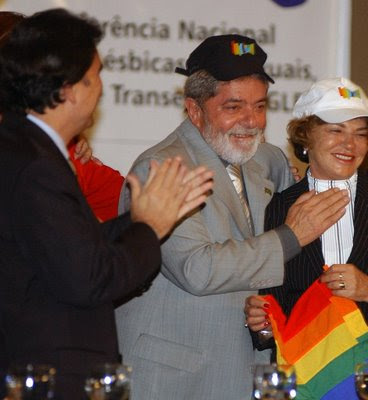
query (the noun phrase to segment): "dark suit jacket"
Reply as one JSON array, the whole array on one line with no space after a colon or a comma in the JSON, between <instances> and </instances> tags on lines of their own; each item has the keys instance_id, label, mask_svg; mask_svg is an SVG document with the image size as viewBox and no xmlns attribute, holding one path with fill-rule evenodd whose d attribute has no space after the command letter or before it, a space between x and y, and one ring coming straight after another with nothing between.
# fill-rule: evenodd
<instances>
[{"instance_id":1,"label":"dark suit jacket","mask_svg":"<svg viewBox=\"0 0 368 400\"><path fill-rule=\"evenodd\" d=\"M284 282L283 286L276 287L260 291L261 294L270 293L274 295L282 307L287 316L296 302L301 295L323 272L323 265L325 264L322 252L321 240L317 239L302 249L301 253L285 265L286 270ZM368 177L367 172L359 171L358 178L356 197L354 205L354 234L353 247L347 263L352 263L365 273L368 273ZM271 229L281 224L285 221L286 215L288 210L301 194L309 190L307 178L304 178L298 183L287 189L280 194L275 195L267 208L265 222L265 230ZM368 303L362 302L357 304L368 321Z\"/></svg>"},{"instance_id":2,"label":"dark suit jacket","mask_svg":"<svg viewBox=\"0 0 368 400\"><path fill-rule=\"evenodd\" d=\"M0 227L0 305L1 317L9 360L15 363L31 362L52 364L57 368L59 376L70 374L85 376L94 363L118 360L118 354L113 305L113 301L122 296L129 295L147 283L157 272L161 262L159 242L151 227L138 223L132 224L128 214L102 224L97 221L80 191L77 180L64 157L48 136L38 127L24 117L6 113L0 125ZM70 387L64 398L81 400L77 388Z\"/></svg>"}]
</instances>

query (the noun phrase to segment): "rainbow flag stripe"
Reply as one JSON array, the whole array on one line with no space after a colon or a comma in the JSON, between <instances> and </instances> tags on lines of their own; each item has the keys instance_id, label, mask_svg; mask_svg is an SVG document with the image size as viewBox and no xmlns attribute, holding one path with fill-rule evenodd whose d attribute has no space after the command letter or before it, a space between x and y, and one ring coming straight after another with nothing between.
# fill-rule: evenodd
<instances>
[{"instance_id":1,"label":"rainbow flag stripe","mask_svg":"<svg viewBox=\"0 0 368 400\"><path fill-rule=\"evenodd\" d=\"M231 51L233 55L241 56L245 54L249 54L254 55L255 53L255 47L254 43L248 44L243 43L234 41L231 41Z\"/></svg>"},{"instance_id":2,"label":"rainbow flag stripe","mask_svg":"<svg viewBox=\"0 0 368 400\"><path fill-rule=\"evenodd\" d=\"M361 98L360 92L359 89L355 91L352 91L345 87L340 87L338 88L339 92L340 96L341 96L346 99L349 99L353 97Z\"/></svg>"},{"instance_id":3,"label":"rainbow flag stripe","mask_svg":"<svg viewBox=\"0 0 368 400\"><path fill-rule=\"evenodd\" d=\"M359 309L354 301L345 298L334 296L328 288L317 279L300 298L294 307L288 319L284 315L281 308L272 295L265 296L270 305L267 310L272 326L277 349L277 363L285 363L294 365L296 371L298 388L297 400L333 400L358 399L354 385L354 366L368 358L368 327Z\"/></svg>"}]
</instances>

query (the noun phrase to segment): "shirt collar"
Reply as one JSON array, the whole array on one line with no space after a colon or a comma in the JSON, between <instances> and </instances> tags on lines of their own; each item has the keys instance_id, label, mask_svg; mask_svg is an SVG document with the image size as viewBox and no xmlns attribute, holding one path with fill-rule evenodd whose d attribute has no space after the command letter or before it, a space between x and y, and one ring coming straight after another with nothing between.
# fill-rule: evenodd
<instances>
[{"instance_id":1,"label":"shirt collar","mask_svg":"<svg viewBox=\"0 0 368 400\"><path fill-rule=\"evenodd\" d=\"M69 158L69 156L66 145L61 137L53 128L43 121L35 116L31 114L27 114L27 118L35 124L47 134L60 151L67 161Z\"/></svg>"},{"instance_id":2,"label":"shirt collar","mask_svg":"<svg viewBox=\"0 0 368 400\"><path fill-rule=\"evenodd\" d=\"M314 178L311 174L310 169L308 169L307 174L309 186L310 189L315 189L318 191L324 191L334 187L342 189L345 189L349 187L355 190L357 183L357 179L358 175L356 171L350 178L341 180L327 180Z\"/></svg>"}]
</instances>

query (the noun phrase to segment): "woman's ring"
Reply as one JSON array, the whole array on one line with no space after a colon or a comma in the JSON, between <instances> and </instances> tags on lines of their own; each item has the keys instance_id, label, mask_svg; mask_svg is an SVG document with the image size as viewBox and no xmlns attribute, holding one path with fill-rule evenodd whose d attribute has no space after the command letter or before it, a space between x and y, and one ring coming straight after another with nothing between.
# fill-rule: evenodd
<instances>
[{"instance_id":1,"label":"woman's ring","mask_svg":"<svg viewBox=\"0 0 368 400\"><path fill-rule=\"evenodd\" d=\"M339 273L339 280L342 280L343 278L343 274L341 273Z\"/></svg>"},{"instance_id":2,"label":"woman's ring","mask_svg":"<svg viewBox=\"0 0 368 400\"><path fill-rule=\"evenodd\" d=\"M345 282L341 281L340 283L339 281L339 289L343 289L341 290L345 289Z\"/></svg>"}]
</instances>

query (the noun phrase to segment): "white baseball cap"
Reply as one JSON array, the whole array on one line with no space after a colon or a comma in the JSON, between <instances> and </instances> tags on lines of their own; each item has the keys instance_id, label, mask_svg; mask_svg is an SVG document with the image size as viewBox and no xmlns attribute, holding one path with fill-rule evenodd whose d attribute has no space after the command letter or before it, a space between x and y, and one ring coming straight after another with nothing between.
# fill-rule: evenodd
<instances>
[{"instance_id":1,"label":"white baseball cap","mask_svg":"<svg viewBox=\"0 0 368 400\"><path fill-rule=\"evenodd\" d=\"M293 113L293 118L301 118L312 115L316 115L324 121L328 123L339 123L360 117L368 117L368 99L362 88L358 86L348 79L341 77L321 80L313 84L310 89L302 93L294 106Z\"/></svg>"}]
</instances>

